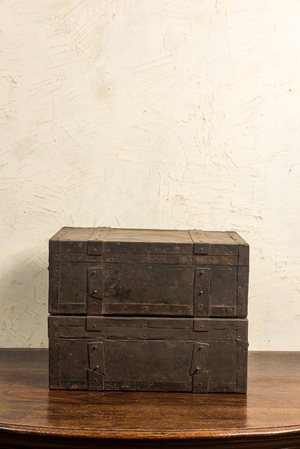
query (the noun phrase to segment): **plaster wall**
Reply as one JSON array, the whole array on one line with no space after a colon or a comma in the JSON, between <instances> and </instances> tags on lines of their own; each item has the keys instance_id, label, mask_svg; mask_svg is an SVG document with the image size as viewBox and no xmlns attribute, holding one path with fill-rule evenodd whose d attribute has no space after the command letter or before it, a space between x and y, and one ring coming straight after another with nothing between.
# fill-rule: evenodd
<instances>
[{"instance_id":1,"label":"plaster wall","mask_svg":"<svg viewBox=\"0 0 300 449\"><path fill-rule=\"evenodd\" d=\"M300 2L292 0L1 0L0 6L0 347L47 347L47 240L63 226L103 226L177 229L236 230L251 244L251 270L249 300L250 350L300 350L300 188Z\"/></svg>"}]
</instances>

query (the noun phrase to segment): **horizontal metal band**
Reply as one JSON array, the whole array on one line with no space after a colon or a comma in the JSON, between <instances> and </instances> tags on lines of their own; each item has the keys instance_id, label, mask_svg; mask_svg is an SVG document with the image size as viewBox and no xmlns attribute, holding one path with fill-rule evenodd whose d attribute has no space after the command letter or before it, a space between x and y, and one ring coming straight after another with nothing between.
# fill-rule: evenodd
<instances>
[{"instance_id":1,"label":"horizontal metal band","mask_svg":"<svg viewBox=\"0 0 300 449\"><path fill-rule=\"evenodd\" d=\"M124 254L96 256L79 253L59 253L56 260L72 262L100 263L129 264L165 264L176 265L180 264L208 266L212 265L225 266L238 266L238 257L229 255L221 256L223 255L218 256L184 255L144 254Z\"/></svg>"},{"instance_id":2,"label":"horizontal metal band","mask_svg":"<svg viewBox=\"0 0 300 449\"><path fill-rule=\"evenodd\" d=\"M232 392L236 392L236 383L234 382L209 382L208 385L207 391L210 392L228 392L228 393Z\"/></svg>"},{"instance_id":3,"label":"horizontal metal band","mask_svg":"<svg viewBox=\"0 0 300 449\"><path fill-rule=\"evenodd\" d=\"M210 306L209 313L210 316L219 317L235 317L236 315L236 307L228 306L229 307L214 306Z\"/></svg>"},{"instance_id":4,"label":"horizontal metal band","mask_svg":"<svg viewBox=\"0 0 300 449\"><path fill-rule=\"evenodd\" d=\"M68 314L82 314L86 313L86 303L59 303L58 306L58 310L61 315L63 313Z\"/></svg>"},{"instance_id":5,"label":"horizontal metal band","mask_svg":"<svg viewBox=\"0 0 300 449\"><path fill-rule=\"evenodd\" d=\"M192 381L186 382L144 382L130 381L132 382L126 381L114 381L104 380L104 390L111 390L134 391L184 391L188 392L192 391Z\"/></svg>"},{"instance_id":6,"label":"horizontal metal band","mask_svg":"<svg viewBox=\"0 0 300 449\"><path fill-rule=\"evenodd\" d=\"M178 315L191 316L193 315L193 305L182 305L148 304L129 304L104 304L103 309L103 315L113 314L122 315L161 315L168 316L172 315L174 316Z\"/></svg>"}]
</instances>

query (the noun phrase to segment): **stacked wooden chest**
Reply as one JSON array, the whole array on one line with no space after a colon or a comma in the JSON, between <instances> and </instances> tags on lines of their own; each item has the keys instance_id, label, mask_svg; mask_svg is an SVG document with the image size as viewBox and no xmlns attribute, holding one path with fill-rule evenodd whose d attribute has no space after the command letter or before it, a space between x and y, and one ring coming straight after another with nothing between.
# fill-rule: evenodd
<instances>
[{"instance_id":1,"label":"stacked wooden chest","mask_svg":"<svg viewBox=\"0 0 300 449\"><path fill-rule=\"evenodd\" d=\"M124 390L206 392L230 392L245 393L247 386L247 350L248 346L247 307L249 262L249 246L236 232L173 231L100 228L63 228L49 240L49 357L50 389Z\"/></svg>"}]
</instances>

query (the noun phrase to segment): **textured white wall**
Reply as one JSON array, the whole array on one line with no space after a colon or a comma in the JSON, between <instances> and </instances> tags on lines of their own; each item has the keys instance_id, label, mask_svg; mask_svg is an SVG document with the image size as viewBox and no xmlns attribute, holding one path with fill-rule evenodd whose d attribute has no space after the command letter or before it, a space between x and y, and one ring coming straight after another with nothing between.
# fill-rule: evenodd
<instances>
[{"instance_id":1,"label":"textured white wall","mask_svg":"<svg viewBox=\"0 0 300 449\"><path fill-rule=\"evenodd\" d=\"M0 211L0 346L38 347L47 345L47 239L63 225L222 230L237 230L251 244L251 270L249 308L250 330L250 349L300 350L300 188L300 3L295 0L1 0L0 5Z\"/></svg>"}]
</instances>

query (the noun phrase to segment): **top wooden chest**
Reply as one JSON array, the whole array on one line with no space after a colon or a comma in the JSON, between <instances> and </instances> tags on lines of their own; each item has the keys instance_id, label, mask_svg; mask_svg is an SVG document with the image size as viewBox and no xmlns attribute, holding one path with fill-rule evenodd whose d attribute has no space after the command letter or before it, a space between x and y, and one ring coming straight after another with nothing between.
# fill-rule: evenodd
<instances>
[{"instance_id":1,"label":"top wooden chest","mask_svg":"<svg viewBox=\"0 0 300 449\"><path fill-rule=\"evenodd\" d=\"M49 313L56 314L115 315L156 316L233 317L247 317L248 276L249 272L249 245L235 232L209 232L197 230L156 230L93 228L74 228L64 227L49 240Z\"/></svg>"}]
</instances>

